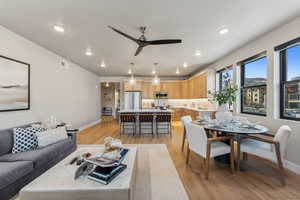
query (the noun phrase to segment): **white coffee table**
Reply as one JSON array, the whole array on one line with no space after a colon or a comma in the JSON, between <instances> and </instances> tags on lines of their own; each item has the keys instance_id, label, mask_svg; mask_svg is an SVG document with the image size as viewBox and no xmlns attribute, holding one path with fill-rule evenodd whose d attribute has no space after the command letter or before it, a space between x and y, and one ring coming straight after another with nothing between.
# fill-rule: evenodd
<instances>
[{"instance_id":1,"label":"white coffee table","mask_svg":"<svg viewBox=\"0 0 300 200\"><path fill-rule=\"evenodd\" d=\"M81 177L74 181L74 174L77 168L76 166L67 165L74 157L83 153L89 152L93 155L101 153L103 150L103 146L99 145L80 145L76 151L29 184L20 191L20 200L55 200L53 199L65 200L132 200L135 182L137 149L136 145L126 145L130 150L123 163L127 164L127 168L109 184L105 185L91 180L86 177Z\"/></svg>"}]
</instances>

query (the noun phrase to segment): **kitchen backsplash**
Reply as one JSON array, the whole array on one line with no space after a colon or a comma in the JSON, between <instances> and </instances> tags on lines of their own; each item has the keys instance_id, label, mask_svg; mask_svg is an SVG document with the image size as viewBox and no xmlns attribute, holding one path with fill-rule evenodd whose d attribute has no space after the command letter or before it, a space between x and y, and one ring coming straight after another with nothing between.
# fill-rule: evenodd
<instances>
[{"instance_id":1,"label":"kitchen backsplash","mask_svg":"<svg viewBox=\"0 0 300 200\"><path fill-rule=\"evenodd\" d=\"M167 104L171 107L186 107L202 109L211 109L216 107L215 104L207 99L168 99L168 103ZM143 104L143 108L151 108L153 102L155 101L152 99L144 99L142 100Z\"/></svg>"}]
</instances>

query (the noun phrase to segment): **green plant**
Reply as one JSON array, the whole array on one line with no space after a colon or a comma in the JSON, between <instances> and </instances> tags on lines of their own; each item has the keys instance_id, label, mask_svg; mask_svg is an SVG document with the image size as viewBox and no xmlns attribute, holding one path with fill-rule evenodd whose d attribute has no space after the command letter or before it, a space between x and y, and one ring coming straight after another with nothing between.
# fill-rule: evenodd
<instances>
[{"instance_id":1,"label":"green plant","mask_svg":"<svg viewBox=\"0 0 300 200\"><path fill-rule=\"evenodd\" d=\"M236 102L236 94L237 90L238 90L236 86L232 87L230 87L223 89L224 90L214 92L208 91L209 94L213 96L213 101L218 103L219 106L226 104L232 105L232 104Z\"/></svg>"}]
</instances>

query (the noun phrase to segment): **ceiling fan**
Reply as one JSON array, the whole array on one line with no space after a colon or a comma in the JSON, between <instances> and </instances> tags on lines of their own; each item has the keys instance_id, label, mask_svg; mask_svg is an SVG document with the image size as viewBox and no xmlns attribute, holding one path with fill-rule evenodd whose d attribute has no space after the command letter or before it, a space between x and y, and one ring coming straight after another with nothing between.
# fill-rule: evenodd
<instances>
[{"instance_id":1,"label":"ceiling fan","mask_svg":"<svg viewBox=\"0 0 300 200\"><path fill-rule=\"evenodd\" d=\"M180 39L172 39L158 40L154 40L148 41L145 36L146 27L144 26L140 27L140 30L142 34L139 38L135 38L117 29L112 27L113 26L108 26L109 28L123 36L137 43L138 45L138 47L135 53L135 57L136 56L141 52L144 47L151 45L158 45L173 44L180 43L183 41Z\"/></svg>"}]
</instances>

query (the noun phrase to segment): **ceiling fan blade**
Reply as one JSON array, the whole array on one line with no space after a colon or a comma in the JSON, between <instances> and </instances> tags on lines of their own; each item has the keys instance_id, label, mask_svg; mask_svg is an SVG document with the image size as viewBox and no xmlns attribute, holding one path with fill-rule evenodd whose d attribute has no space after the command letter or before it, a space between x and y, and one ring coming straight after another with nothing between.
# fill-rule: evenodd
<instances>
[{"instance_id":1,"label":"ceiling fan blade","mask_svg":"<svg viewBox=\"0 0 300 200\"><path fill-rule=\"evenodd\" d=\"M144 46L139 46L136 51L135 56L136 56L142 51L143 47Z\"/></svg>"},{"instance_id":2,"label":"ceiling fan blade","mask_svg":"<svg viewBox=\"0 0 300 200\"><path fill-rule=\"evenodd\" d=\"M137 42L137 39L125 33L124 33L121 31L112 27L113 26L108 26L109 28L123 36L127 38L136 42Z\"/></svg>"},{"instance_id":3,"label":"ceiling fan blade","mask_svg":"<svg viewBox=\"0 0 300 200\"><path fill-rule=\"evenodd\" d=\"M145 42L150 45L155 45L170 44L180 43L183 41L179 39L167 39L165 40L161 40L145 41Z\"/></svg>"}]
</instances>

